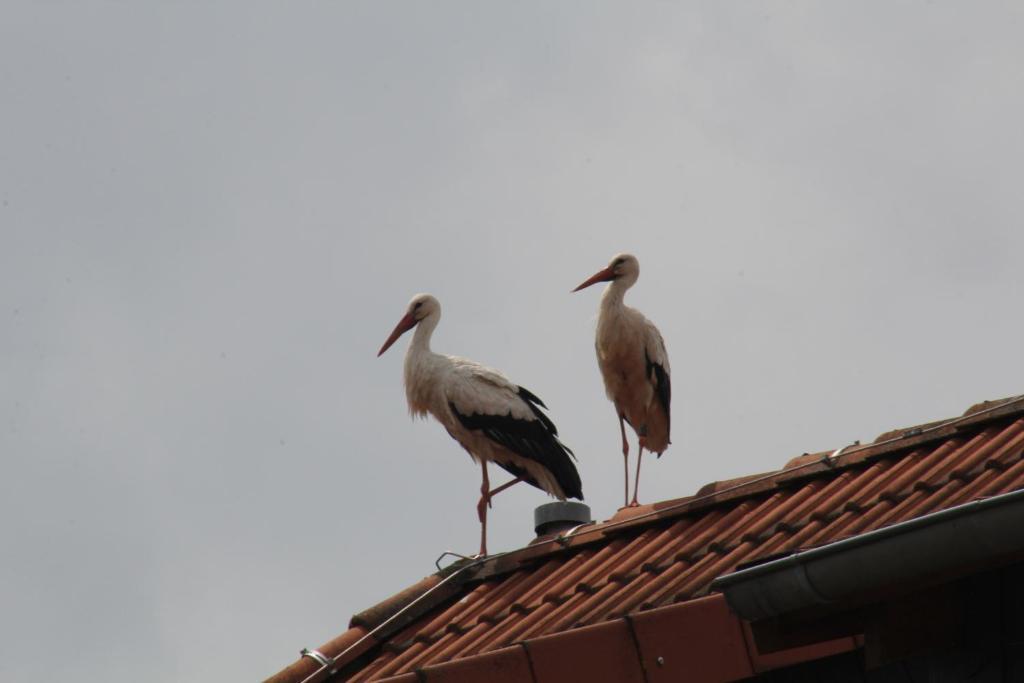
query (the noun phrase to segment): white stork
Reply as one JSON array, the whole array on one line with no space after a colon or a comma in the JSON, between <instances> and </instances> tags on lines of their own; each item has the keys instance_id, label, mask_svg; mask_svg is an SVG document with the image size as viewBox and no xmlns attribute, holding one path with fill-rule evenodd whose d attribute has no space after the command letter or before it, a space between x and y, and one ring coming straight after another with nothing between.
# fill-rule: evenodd
<instances>
[{"instance_id":1,"label":"white stork","mask_svg":"<svg viewBox=\"0 0 1024 683\"><path fill-rule=\"evenodd\" d=\"M583 498L580 478L573 461L576 456L558 439L556 426L539 408L547 408L540 399L528 390L513 383L500 372L467 359L434 353L430 348L431 336L441 317L441 308L437 299L430 294L418 294L410 301L407 310L377 354L379 358L406 330L417 328L407 350L404 363L404 380L409 410L413 417L424 417L429 411L482 468L481 497L477 506L481 527L480 556L486 556L486 513L493 496L520 481L525 481L559 499ZM494 489L490 489L487 462L493 462L513 475L514 479Z\"/></svg>"},{"instance_id":2,"label":"white stork","mask_svg":"<svg viewBox=\"0 0 1024 683\"><path fill-rule=\"evenodd\" d=\"M599 282L611 281L601 299L595 344L598 363L604 382L607 396L614 404L620 423L625 476L625 498L627 506L636 506L641 459L644 448L661 455L670 443L670 412L671 390L669 361L662 336L654 324L638 311L624 304L624 294L639 278L639 261L632 254L617 254L608 265L575 288L575 292ZM628 492L628 446L623 421L630 423L638 437L638 457L634 495L630 503Z\"/></svg>"}]
</instances>

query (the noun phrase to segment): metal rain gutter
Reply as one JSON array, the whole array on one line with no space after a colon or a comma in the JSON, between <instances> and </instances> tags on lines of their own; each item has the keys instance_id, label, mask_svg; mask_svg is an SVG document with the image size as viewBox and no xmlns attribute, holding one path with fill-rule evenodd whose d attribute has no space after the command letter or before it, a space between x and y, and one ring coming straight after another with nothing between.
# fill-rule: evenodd
<instances>
[{"instance_id":1,"label":"metal rain gutter","mask_svg":"<svg viewBox=\"0 0 1024 683\"><path fill-rule=\"evenodd\" d=\"M711 590L722 590L730 607L745 620L752 621L778 616L806 608L837 602L896 584L921 582L937 575L949 574L975 566L1007 559L1024 553L1024 489L947 509L719 577L711 585Z\"/></svg>"}]
</instances>

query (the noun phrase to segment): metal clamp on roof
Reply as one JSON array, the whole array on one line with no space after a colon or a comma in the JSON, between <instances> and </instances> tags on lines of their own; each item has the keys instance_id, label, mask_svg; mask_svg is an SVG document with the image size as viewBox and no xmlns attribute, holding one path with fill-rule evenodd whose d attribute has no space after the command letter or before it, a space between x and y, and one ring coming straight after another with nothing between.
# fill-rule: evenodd
<instances>
[{"instance_id":1,"label":"metal clamp on roof","mask_svg":"<svg viewBox=\"0 0 1024 683\"><path fill-rule=\"evenodd\" d=\"M555 541L564 547L568 546L572 536L580 529L594 524L593 520L576 526L575 526L563 533L558 535L555 539Z\"/></svg>"},{"instance_id":2,"label":"metal clamp on roof","mask_svg":"<svg viewBox=\"0 0 1024 683\"><path fill-rule=\"evenodd\" d=\"M436 559L435 564L439 572L444 570L441 566L441 560L448 556L459 558L456 562L460 560L465 561L470 561L478 559L485 559L478 556L467 556L450 550L446 550Z\"/></svg>"},{"instance_id":3,"label":"metal clamp on roof","mask_svg":"<svg viewBox=\"0 0 1024 683\"><path fill-rule=\"evenodd\" d=\"M327 667L333 665L334 661L317 650L313 649L304 648L300 651L301 657L308 657L319 663L321 667Z\"/></svg>"},{"instance_id":4,"label":"metal clamp on roof","mask_svg":"<svg viewBox=\"0 0 1024 683\"><path fill-rule=\"evenodd\" d=\"M832 469L836 466L835 459L842 455L845 450L852 447L860 446L860 441L858 440L851 444L838 448L830 455L821 457L821 462Z\"/></svg>"}]
</instances>

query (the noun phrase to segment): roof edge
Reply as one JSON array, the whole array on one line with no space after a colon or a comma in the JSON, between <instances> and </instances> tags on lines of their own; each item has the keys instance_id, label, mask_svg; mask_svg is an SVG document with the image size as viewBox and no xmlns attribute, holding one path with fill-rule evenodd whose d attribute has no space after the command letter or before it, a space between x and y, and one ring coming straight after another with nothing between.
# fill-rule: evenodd
<instances>
[{"instance_id":1,"label":"roof edge","mask_svg":"<svg viewBox=\"0 0 1024 683\"><path fill-rule=\"evenodd\" d=\"M731 611L722 595L716 594L557 633L540 636L482 653L431 665L381 679L382 683L402 683L425 680L441 683L459 683L470 680L491 680L501 671L500 680L522 680L534 683L552 683L565 680L599 680L644 681L655 670L665 680L696 676L702 680L735 680L771 670L850 651L858 647L855 638L845 637L766 656L758 651L755 640L741 618Z\"/></svg>"},{"instance_id":2,"label":"roof edge","mask_svg":"<svg viewBox=\"0 0 1024 683\"><path fill-rule=\"evenodd\" d=\"M360 626L368 630L372 630L392 617L429 590L439 584L443 578L438 574L432 574L390 597L352 616L349 623L349 629Z\"/></svg>"},{"instance_id":3,"label":"roof edge","mask_svg":"<svg viewBox=\"0 0 1024 683\"><path fill-rule=\"evenodd\" d=\"M396 595L353 617L353 627L317 651L303 650L299 660L263 683L314 683L343 670L369 651L412 622L460 594L463 584L476 578L485 558L460 562L424 579ZM374 625L369 628L358 621Z\"/></svg>"},{"instance_id":4,"label":"roof edge","mask_svg":"<svg viewBox=\"0 0 1024 683\"><path fill-rule=\"evenodd\" d=\"M923 586L938 578L960 575L975 566L1008 561L1024 554L1024 489L970 502L724 575L712 582L710 589L723 591L731 609L746 619L752 621L784 615L812 607L846 602L897 585ZM850 573L850 567L860 567L859 571Z\"/></svg>"},{"instance_id":5,"label":"roof edge","mask_svg":"<svg viewBox=\"0 0 1024 683\"><path fill-rule=\"evenodd\" d=\"M961 416L882 433L873 443L861 445L857 444L836 450L832 455L811 460L789 470L783 470L778 473L778 483L789 485L817 476L826 471L838 471L878 458L950 438L958 434L1004 419L1024 415L1024 395L1016 395L1008 398L986 401L974 405Z\"/></svg>"}]
</instances>

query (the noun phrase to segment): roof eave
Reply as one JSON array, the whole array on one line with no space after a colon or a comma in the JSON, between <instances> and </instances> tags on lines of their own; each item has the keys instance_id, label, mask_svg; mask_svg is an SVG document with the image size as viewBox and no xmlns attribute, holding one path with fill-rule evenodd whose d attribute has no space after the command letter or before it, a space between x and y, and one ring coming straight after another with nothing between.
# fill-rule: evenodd
<instances>
[{"instance_id":1,"label":"roof eave","mask_svg":"<svg viewBox=\"0 0 1024 683\"><path fill-rule=\"evenodd\" d=\"M722 590L731 608L744 619L754 621L791 614L809 608L849 603L896 586L922 586L969 573L983 567L997 566L1024 556L1024 489L961 505L722 576L711 583L711 590Z\"/></svg>"}]
</instances>

